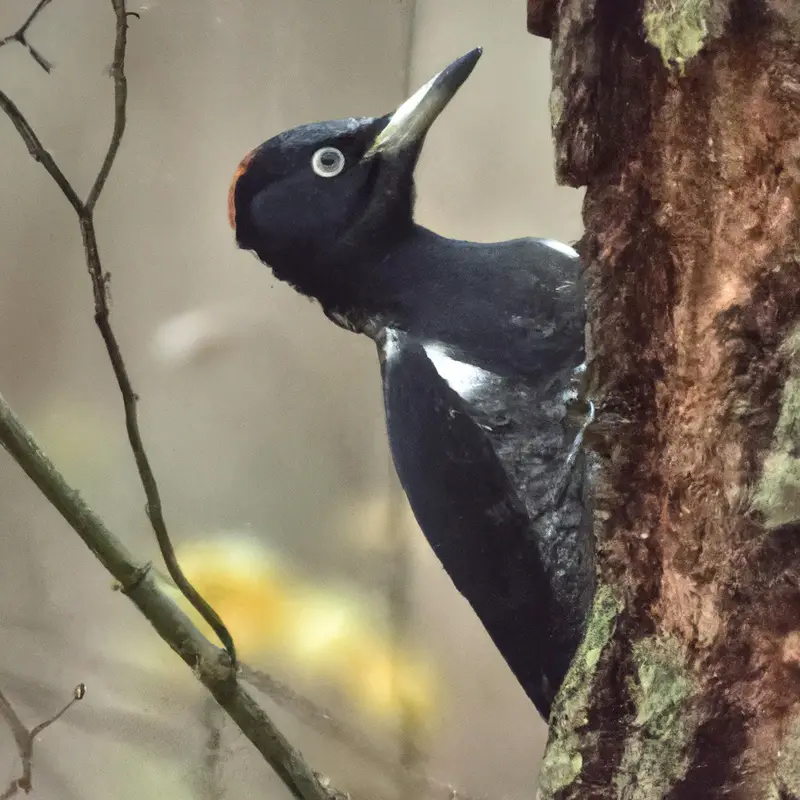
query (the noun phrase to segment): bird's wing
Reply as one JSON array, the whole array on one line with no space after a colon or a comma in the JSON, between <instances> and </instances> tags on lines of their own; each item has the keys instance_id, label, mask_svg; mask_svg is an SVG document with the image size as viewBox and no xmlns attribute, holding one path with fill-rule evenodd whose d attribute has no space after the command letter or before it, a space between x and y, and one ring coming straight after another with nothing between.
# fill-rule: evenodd
<instances>
[{"instance_id":1,"label":"bird's wing","mask_svg":"<svg viewBox=\"0 0 800 800\"><path fill-rule=\"evenodd\" d=\"M420 527L454 584L474 609L492 639L541 714L547 719L553 695L563 675L554 676L548 667L553 621L551 591L525 504L520 500L486 432L472 417L458 393L441 377L422 344L406 334L388 329L379 341L388 436L395 466Z\"/></svg>"}]
</instances>

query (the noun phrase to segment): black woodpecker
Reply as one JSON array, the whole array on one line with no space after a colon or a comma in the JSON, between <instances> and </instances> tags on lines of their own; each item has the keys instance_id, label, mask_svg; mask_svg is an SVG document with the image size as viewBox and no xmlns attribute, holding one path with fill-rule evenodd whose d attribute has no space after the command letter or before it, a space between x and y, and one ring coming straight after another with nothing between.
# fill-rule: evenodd
<instances>
[{"instance_id":1,"label":"black woodpecker","mask_svg":"<svg viewBox=\"0 0 800 800\"><path fill-rule=\"evenodd\" d=\"M579 390L584 353L584 293L581 264L574 249L554 241L529 238L496 243L477 243L444 238L414 222L414 170L427 130L472 71L482 52L477 48L450 64L391 114L302 125L271 138L251 152L238 166L229 195L230 220L239 247L253 251L282 280L319 302L328 318L344 328L371 337L377 344L383 382L388 437L396 469L422 531L458 590L468 601L524 689L545 719L581 638L595 589L593 540L583 497L585 467L580 442L590 406Z\"/></svg>"}]
</instances>

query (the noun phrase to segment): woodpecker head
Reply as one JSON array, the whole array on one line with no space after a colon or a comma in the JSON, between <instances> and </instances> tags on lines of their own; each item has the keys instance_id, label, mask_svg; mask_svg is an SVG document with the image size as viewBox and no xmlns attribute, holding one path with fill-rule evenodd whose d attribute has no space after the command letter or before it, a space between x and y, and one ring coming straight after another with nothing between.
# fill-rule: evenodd
<instances>
[{"instance_id":1,"label":"woodpecker head","mask_svg":"<svg viewBox=\"0 0 800 800\"><path fill-rule=\"evenodd\" d=\"M357 265L378 260L412 230L414 193L413 172L427 131L474 68L482 52L478 47L450 64L392 113L379 118L354 118L302 125L269 139L246 156L237 168L229 193L229 217L239 248L251 250L273 269L275 276L329 307L338 305L338 297L352 298L355 285L365 277L358 274Z\"/></svg>"}]
</instances>

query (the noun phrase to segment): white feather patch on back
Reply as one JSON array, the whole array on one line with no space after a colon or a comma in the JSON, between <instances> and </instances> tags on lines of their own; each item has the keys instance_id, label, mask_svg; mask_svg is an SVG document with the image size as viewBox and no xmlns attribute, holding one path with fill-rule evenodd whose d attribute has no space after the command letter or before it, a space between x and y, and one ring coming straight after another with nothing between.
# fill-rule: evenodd
<instances>
[{"instance_id":1,"label":"white feather patch on back","mask_svg":"<svg viewBox=\"0 0 800 800\"><path fill-rule=\"evenodd\" d=\"M395 357L399 349L397 332L390 328L386 328L382 347L384 359L387 361Z\"/></svg>"},{"instance_id":2,"label":"white feather patch on back","mask_svg":"<svg viewBox=\"0 0 800 800\"><path fill-rule=\"evenodd\" d=\"M425 344L424 349L440 376L461 397L466 400L470 399L477 391L495 377L492 373L476 366L459 361L449 356L441 345L435 344Z\"/></svg>"},{"instance_id":3,"label":"white feather patch on back","mask_svg":"<svg viewBox=\"0 0 800 800\"><path fill-rule=\"evenodd\" d=\"M542 243L549 248L575 259L579 258L579 255L575 249L564 243L550 239L543 239Z\"/></svg>"}]
</instances>

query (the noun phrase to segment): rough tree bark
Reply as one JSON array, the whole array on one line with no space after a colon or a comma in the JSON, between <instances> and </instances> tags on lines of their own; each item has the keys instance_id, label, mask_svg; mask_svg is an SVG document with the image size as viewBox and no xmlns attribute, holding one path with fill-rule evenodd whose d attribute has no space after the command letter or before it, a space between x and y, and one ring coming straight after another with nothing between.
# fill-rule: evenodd
<instances>
[{"instance_id":1,"label":"rough tree bark","mask_svg":"<svg viewBox=\"0 0 800 800\"><path fill-rule=\"evenodd\" d=\"M586 187L582 252L587 266L589 375L599 418L588 438L601 583L588 632L554 708L540 791L540 798L800 798L800 2L796 0L528 0L529 31L552 39L553 86L551 107L558 177L567 184Z\"/></svg>"}]
</instances>

